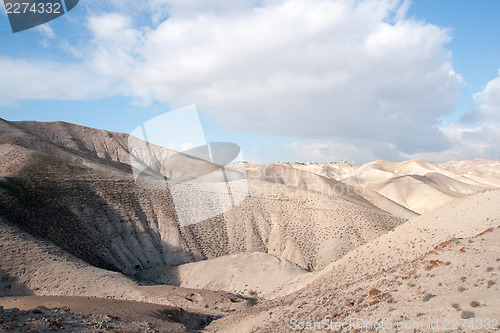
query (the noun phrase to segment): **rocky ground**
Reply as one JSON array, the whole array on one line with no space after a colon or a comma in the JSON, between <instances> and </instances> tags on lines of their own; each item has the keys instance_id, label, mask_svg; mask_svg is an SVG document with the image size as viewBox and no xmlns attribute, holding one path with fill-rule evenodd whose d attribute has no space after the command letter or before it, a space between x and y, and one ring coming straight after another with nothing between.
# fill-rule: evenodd
<instances>
[{"instance_id":1,"label":"rocky ground","mask_svg":"<svg viewBox=\"0 0 500 333\"><path fill-rule=\"evenodd\" d=\"M181 214L204 215L194 207L200 204L216 204L218 192L227 186L205 186L221 179L209 174L218 166L158 147L152 147L153 155L136 153L146 164L168 159L162 167L143 168L141 182L137 182L132 171L127 135L62 123L0 122L0 331L37 332L59 331L78 332L226 332L347 331L367 332L384 331L496 332L500 313L500 228L499 161L485 159L434 164L419 160L397 163L378 161L359 167L345 163L316 164L278 163L269 166L244 163L245 178L233 181L234 207L197 223L182 224ZM205 179L168 189L167 179ZM175 191L181 188L189 202L179 212ZM339 324L357 321L358 327L335 328ZM240 177L240 167L227 174ZM167 166L172 171L160 175Z\"/></svg>"}]
</instances>

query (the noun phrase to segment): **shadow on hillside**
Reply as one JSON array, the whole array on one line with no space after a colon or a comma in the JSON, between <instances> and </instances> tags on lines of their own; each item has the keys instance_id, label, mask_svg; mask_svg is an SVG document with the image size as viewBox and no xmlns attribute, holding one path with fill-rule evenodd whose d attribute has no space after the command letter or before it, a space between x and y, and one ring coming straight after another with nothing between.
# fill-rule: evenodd
<instances>
[{"instance_id":1,"label":"shadow on hillside","mask_svg":"<svg viewBox=\"0 0 500 333\"><path fill-rule=\"evenodd\" d=\"M165 309L152 314L157 319L176 322L181 324L188 329L193 330L202 330L212 322L222 317L220 316L203 314L186 311L181 308L169 309Z\"/></svg>"},{"instance_id":2,"label":"shadow on hillside","mask_svg":"<svg viewBox=\"0 0 500 333\"><path fill-rule=\"evenodd\" d=\"M8 198L0 201L0 216L36 238L51 242L67 252L96 267L120 272L135 279L144 279L143 270L155 267L194 261L193 255L163 241L160 234L160 223L169 223L179 228L168 190L147 190L138 188L131 179L113 179L107 175L97 174L73 174L67 170L58 176L48 173L35 172L31 169L16 177L12 177Z\"/></svg>"},{"instance_id":3,"label":"shadow on hillside","mask_svg":"<svg viewBox=\"0 0 500 333\"><path fill-rule=\"evenodd\" d=\"M34 295L31 290L24 285L25 284L20 283L18 277L13 276L9 274L3 269L1 261L0 262L0 297L19 296L29 296Z\"/></svg>"}]
</instances>

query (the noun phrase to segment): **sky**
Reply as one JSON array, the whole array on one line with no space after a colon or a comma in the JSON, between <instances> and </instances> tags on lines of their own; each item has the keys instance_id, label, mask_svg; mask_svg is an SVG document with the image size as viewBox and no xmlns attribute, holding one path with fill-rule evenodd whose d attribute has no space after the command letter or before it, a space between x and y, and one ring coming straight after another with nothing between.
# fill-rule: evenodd
<instances>
[{"instance_id":1,"label":"sky","mask_svg":"<svg viewBox=\"0 0 500 333\"><path fill-rule=\"evenodd\" d=\"M142 124L167 112L194 104L199 112L206 140L233 142L240 145L245 161L270 164L279 161L320 162L345 161L359 165L378 159L397 161L419 158L434 162L463 159L500 157L500 22L500 1L427 0L146 0L141 2L128 0L82 0L72 11L46 24L13 34L4 10L0 14L0 118L11 120L64 121L97 128L129 133Z\"/></svg>"}]
</instances>

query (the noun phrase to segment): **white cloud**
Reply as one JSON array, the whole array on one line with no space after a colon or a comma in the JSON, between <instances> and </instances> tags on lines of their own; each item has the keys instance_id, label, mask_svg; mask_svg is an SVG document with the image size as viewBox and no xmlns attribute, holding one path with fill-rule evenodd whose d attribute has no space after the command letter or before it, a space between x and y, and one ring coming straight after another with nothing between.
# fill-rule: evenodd
<instances>
[{"instance_id":1,"label":"white cloud","mask_svg":"<svg viewBox=\"0 0 500 333\"><path fill-rule=\"evenodd\" d=\"M442 128L443 133L449 138L451 148L440 152L424 152L413 154L402 154L403 159L408 159L419 158L434 162L441 162L455 160L481 158L496 158L500 157L500 147L497 142L500 142L500 127L498 123L486 124L472 128L468 128L458 123L454 123L446 127Z\"/></svg>"},{"instance_id":2,"label":"white cloud","mask_svg":"<svg viewBox=\"0 0 500 333\"><path fill-rule=\"evenodd\" d=\"M181 152L182 151L186 151L192 148L194 148L194 144L190 142L185 142L187 143L180 143Z\"/></svg>"},{"instance_id":3,"label":"white cloud","mask_svg":"<svg viewBox=\"0 0 500 333\"><path fill-rule=\"evenodd\" d=\"M446 139L437 128L438 118L452 111L459 97L461 77L454 72L449 55L443 48L450 38L447 31L438 27L404 18L405 7L398 1L363 1L292 0L266 2L260 7L249 7L249 1L240 1L233 5L221 1L218 7L197 6L198 1L179 2L170 0L171 17L154 29L133 30L122 23L115 35L122 35L123 44L100 42L102 29L108 29L109 20L102 20L102 27L92 22L96 47L92 56L93 65L112 76L117 76L130 85L131 94L143 101L160 100L176 107L194 103L204 112L212 115L238 130L255 131L270 134L322 139L337 137L384 141L394 144L407 153L446 147Z\"/></svg>"},{"instance_id":4,"label":"white cloud","mask_svg":"<svg viewBox=\"0 0 500 333\"><path fill-rule=\"evenodd\" d=\"M467 115L461 119L462 122L467 123L482 122L480 121L495 122L500 123L500 69L498 72L499 76L488 83L482 92L479 92L474 95L475 102L480 105L471 113Z\"/></svg>"},{"instance_id":5,"label":"white cloud","mask_svg":"<svg viewBox=\"0 0 500 333\"><path fill-rule=\"evenodd\" d=\"M396 0L273 0L251 1L152 0L139 3L126 0L113 0L107 5L111 13L92 13L89 17L87 27L92 37L87 45L80 46L84 62L70 74L58 71L55 62L32 72L22 70L23 76L14 76L16 83L11 88L0 81L4 95L0 101L62 97L61 90L54 89L62 85L78 87L68 98L92 98L97 95L123 94L132 96L144 105L153 100L163 101L174 108L195 103L201 112L212 116L236 130L249 131L329 142L342 142L344 147L334 146L347 160L350 148L360 147L354 155L363 155L373 148L388 157L449 149L449 139L438 127L438 119L453 110L459 98L461 77L454 72L450 55L444 48L450 37L448 30L405 17L409 3ZM41 75L54 79L44 81L44 87L31 94L18 90L25 82L37 81ZM153 24L138 23L139 13L150 16ZM76 79L73 75L83 75L82 79ZM99 84L92 81L93 74ZM20 65L11 60L10 65Z\"/></svg>"},{"instance_id":6,"label":"white cloud","mask_svg":"<svg viewBox=\"0 0 500 333\"><path fill-rule=\"evenodd\" d=\"M55 38L55 33L51 27L48 23L40 25L34 28L36 29L36 30L48 38L51 39Z\"/></svg>"},{"instance_id":7,"label":"white cloud","mask_svg":"<svg viewBox=\"0 0 500 333\"><path fill-rule=\"evenodd\" d=\"M112 78L102 76L90 69L78 64L63 64L51 62L4 58L0 57L0 68L2 68L2 75L0 75L0 105L15 105L21 100L41 100L45 99L62 100L76 100L95 99L121 93L124 89L119 82L113 82Z\"/></svg>"},{"instance_id":8,"label":"white cloud","mask_svg":"<svg viewBox=\"0 0 500 333\"><path fill-rule=\"evenodd\" d=\"M469 114L468 114L458 121L440 129L450 142L450 148L444 151L436 153L428 152L411 155L407 155L404 157L417 157L435 161L440 161L486 157L496 158L500 157L500 123L500 76L488 82L483 91L479 92L474 95L474 99L478 106Z\"/></svg>"},{"instance_id":9,"label":"white cloud","mask_svg":"<svg viewBox=\"0 0 500 333\"><path fill-rule=\"evenodd\" d=\"M93 16L89 18L88 23L89 30L92 32L96 41L102 41L120 43L125 40L130 39L130 34L135 35L134 30L130 28L131 26L131 20L129 17L116 13L109 13L101 16Z\"/></svg>"},{"instance_id":10,"label":"white cloud","mask_svg":"<svg viewBox=\"0 0 500 333\"><path fill-rule=\"evenodd\" d=\"M312 162L325 163L343 161L358 165L361 165L367 162L379 159L394 160L398 160L402 158L401 154L396 150L394 145L381 142L369 142L362 140L343 140L331 141L327 140L322 142L309 142L311 143L295 142L284 146L284 148L290 152L292 156L291 161L305 162L314 163Z\"/></svg>"}]
</instances>

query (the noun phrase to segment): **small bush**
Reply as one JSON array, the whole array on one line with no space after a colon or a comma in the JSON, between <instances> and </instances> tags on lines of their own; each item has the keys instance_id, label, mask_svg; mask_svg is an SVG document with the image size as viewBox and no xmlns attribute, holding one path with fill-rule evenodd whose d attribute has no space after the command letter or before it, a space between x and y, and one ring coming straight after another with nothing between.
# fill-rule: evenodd
<instances>
[{"instance_id":1,"label":"small bush","mask_svg":"<svg viewBox=\"0 0 500 333\"><path fill-rule=\"evenodd\" d=\"M460 305L458 303L454 303L453 302L452 307L458 311L462 310L461 309Z\"/></svg>"},{"instance_id":2,"label":"small bush","mask_svg":"<svg viewBox=\"0 0 500 333\"><path fill-rule=\"evenodd\" d=\"M480 306L480 303L476 301L472 301L470 304L470 306L475 308Z\"/></svg>"},{"instance_id":3,"label":"small bush","mask_svg":"<svg viewBox=\"0 0 500 333\"><path fill-rule=\"evenodd\" d=\"M250 296L254 297L258 295L258 292L255 290L249 290L249 292L248 292Z\"/></svg>"},{"instance_id":4,"label":"small bush","mask_svg":"<svg viewBox=\"0 0 500 333\"><path fill-rule=\"evenodd\" d=\"M469 319L475 317L475 316L474 312L470 311L462 311L461 316L462 319Z\"/></svg>"},{"instance_id":5,"label":"small bush","mask_svg":"<svg viewBox=\"0 0 500 333\"><path fill-rule=\"evenodd\" d=\"M437 295L434 295L430 293L426 293L422 298L422 301L425 302L429 301L432 298L436 296Z\"/></svg>"}]
</instances>

